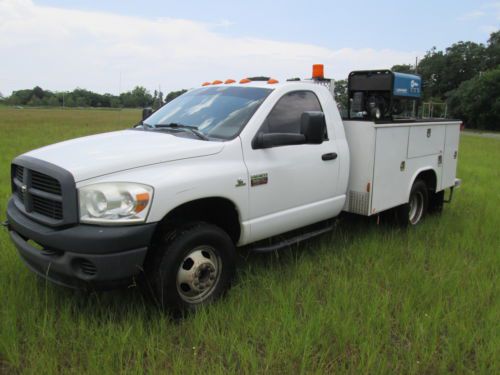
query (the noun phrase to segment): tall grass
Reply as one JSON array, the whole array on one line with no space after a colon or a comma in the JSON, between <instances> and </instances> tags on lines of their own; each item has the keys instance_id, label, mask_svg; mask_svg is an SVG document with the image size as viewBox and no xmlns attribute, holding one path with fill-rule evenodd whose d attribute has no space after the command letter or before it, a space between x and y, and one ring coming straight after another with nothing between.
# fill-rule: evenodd
<instances>
[{"instance_id":1,"label":"tall grass","mask_svg":"<svg viewBox=\"0 0 500 375\"><path fill-rule=\"evenodd\" d=\"M240 252L237 281L225 299L181 321L171 321L135 288L103 293L85 294L64 289L38 279L21 262L5 231L0 231L0 373L52 374L237 373L260 373L441 374L489 374L500 373L500 310L498 277L500 262L500 167L500 140L462 137L458 174L465 181L441 216L429 216L420 227L404 230L378 225L372 220L340 220L332 233L277 253L263 255ZM14 156L33 148L77 136L127 127L138 120L139 111L12 110L3 108L0 112L0 218L4 220L6 203L10 194L9 163Z\"/></svg>"}]
</instances>

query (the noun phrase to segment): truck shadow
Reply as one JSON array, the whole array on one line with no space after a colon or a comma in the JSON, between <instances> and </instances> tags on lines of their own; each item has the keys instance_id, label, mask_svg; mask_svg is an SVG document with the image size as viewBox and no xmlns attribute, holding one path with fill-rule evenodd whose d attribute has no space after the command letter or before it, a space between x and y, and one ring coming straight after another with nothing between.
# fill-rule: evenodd
<instances>
[{"instance_id":1,"label":"truck shadow","mask_svg":"<svg viewBox=\"0 0 500 375\"><path fill-rule=\"evenodd\" d=\"M392 214L382 214L378 216L369 217L346 213L342 213L339 217L334 220L332 230L323 234L296 244L287 246L279 250L275 251L261 253L252 251L251 247L239 249L238 268L244 270L250 266L258 265L262 267L273 266L278 258L281 265L289 262L294 262L298 256L306 254L313 256L323 246L331 244L332 254L334 254L339 241L345 246L350 244L356 239L364 238L371 232L379 232L382 238L383 234L405 231L405 229L398 225ZM281 236L277 236L274 240L279 240Z\"/></svg>"},{"instance_id":2,"label":"truck shadow","mask_svg":"<svg viewBox=\"0 0 500 375\"><path fill-rule=\"evenodd\" d=\"M297 244L288 246L279 250L266 253L257 253L248 248L238 248L236 279L234 283L238 285L238 275L258 269L272 269L278 262L281 267L291 266L302 256L315 257L320 249L331 242L332 256L340 256L335 246L340 241L344 247L350 245L354 240L366 237L368 233L379 232L381 240L388 232L406 232L406 230L396 226L390 217L369 217L347 214L343 214L333 222L333 229L329 232ZM70 290L40 281L39 287L45 289L50 288L51 297L56 304L69 305L72 313L81 317L86 315L90 320L104 324L111 319L116 322L129 320L132 316L147 320L157 320L159 316L165 316L161 304L152 297L151 288L145 281L140 279L121 289L105 291L88 290L84 291ZM180 321L175 316L171 321Z\"/></svg>"}]
</instances>

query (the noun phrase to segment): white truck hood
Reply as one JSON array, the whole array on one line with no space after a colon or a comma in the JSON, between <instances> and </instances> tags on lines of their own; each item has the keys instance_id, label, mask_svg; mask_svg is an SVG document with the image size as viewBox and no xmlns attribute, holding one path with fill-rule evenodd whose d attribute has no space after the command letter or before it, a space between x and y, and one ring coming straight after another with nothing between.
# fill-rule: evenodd
<instances>
[{"instance_id":1,"label":"white truck hood","mask_svg":"<svg viewBox=\"0 0 500 375\"><path fill-rule=\"evenodd\" d=\"M76 182L103 175L153 164L189 158L211 155L220 152L225 145L221 142L207 141L180 137L170 134L150 131L124 130L83 137L58 143L30 151L26 155L60 166L73 174Z\"/></svg>"}]
</instances>

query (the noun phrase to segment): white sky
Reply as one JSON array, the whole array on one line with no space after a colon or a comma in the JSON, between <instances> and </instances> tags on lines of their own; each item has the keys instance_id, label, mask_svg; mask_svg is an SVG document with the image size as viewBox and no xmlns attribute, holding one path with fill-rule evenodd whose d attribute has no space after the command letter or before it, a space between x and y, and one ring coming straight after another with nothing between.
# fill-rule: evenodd
<instances>
[{"instance_id":1,"label":"white sky","mask_svg":"<svg viewBox=\"0 0 500 375\"><path fill-rule=\"evenodd\" d=\"M7 96L14 90L33 87L38 85L45 89L60 91L80 87L103 93L108 92L115 94L132 89L136 85L143 85L151 91L160 85L164 92L197 86L206 81L231 78L240 79L246 76L268 75L281 80L291 77L309 77L312 63L324 63L327 76L340 79L346 77L349 71L359 69L389 68L396 63L414 63L416 55L423 56L423 51L361 48L331 49L323 46L240 36L233 36L220 32L220 26L186 19L160 18L145 18L94 11L74 10L37 5L29 0L0 0L0 92Z\"/></svg>"}]
</instances>

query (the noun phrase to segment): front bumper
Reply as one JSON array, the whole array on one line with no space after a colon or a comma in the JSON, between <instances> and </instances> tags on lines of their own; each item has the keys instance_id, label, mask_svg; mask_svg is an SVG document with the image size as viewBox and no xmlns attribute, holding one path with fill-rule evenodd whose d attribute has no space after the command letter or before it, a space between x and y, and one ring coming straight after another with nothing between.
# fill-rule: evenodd
<instances>
[{"instance_id":1,"label":"front bumper","mask_svg":"<svg viewBox=\"0 0 500 375\"><path fill-rule=\"evenodd\" d=\"M8 226L10 236L24 262L32 270L41 276L55 283L74 288L84 288L88 287L103 288L109 288L122 285L141 272L147 250L150 245L156 224L147 224L128 226L108 226L78 225L63 229L44 226L28 218L19 211L11 198L8 204L7 212Z\"/></svg>"}]
</instances>

